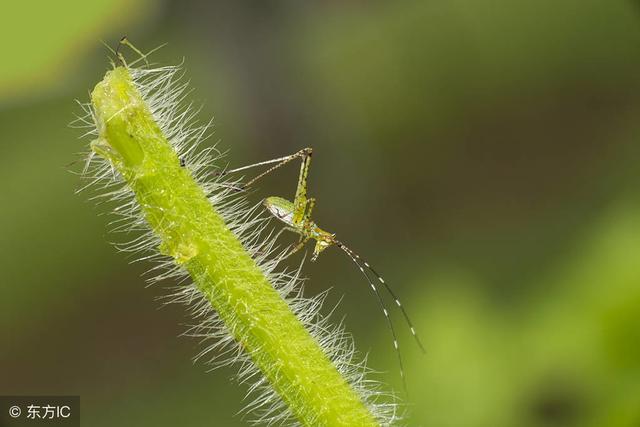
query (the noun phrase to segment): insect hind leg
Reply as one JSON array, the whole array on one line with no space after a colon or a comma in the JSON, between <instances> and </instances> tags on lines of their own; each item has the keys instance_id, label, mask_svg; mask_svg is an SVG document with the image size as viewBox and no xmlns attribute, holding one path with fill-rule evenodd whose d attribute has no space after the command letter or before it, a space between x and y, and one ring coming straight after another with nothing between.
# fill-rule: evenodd
<instances>
[{"instance_id":1,"label":"insect hind leg","mask_svg":"<svg viewBox=\"0 0 640 427\"><path fill-rule=\"evenodd\" d=\"M295 159L305 156L308 151L312 149L308 148L305 148L291 155L260 162L220 172L218 175L225 175L249 169L256 167L269 165L274 163L276 164L253 178L242 186L246 188L250 186L263 177L285 165Z\"/></svg>"}]
</instances>

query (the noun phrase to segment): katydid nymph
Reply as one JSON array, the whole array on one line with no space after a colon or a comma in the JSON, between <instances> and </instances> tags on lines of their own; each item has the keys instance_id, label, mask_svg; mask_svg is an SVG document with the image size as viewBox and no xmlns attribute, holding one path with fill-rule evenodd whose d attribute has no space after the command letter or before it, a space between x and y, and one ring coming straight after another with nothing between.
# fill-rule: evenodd
<instances>
[{"instance_id":1,"label":"katydid nymph","mask_svg":"<svg viewBox=\"0 0 640 427\"><path fill-rule=\"evenodd\" d=\"M417 344L424 354L424 348L408 315L396 294L378 273L366 261L336 238L335 234L326 231L318 226L312 219L312 215L316 200L307 196L307 178L312 157L312 148L305 148L291 155L261 162L222 172L222 174L233 173L260 166L273 165L268 169L242 185L242 189L248 187L266 175L296 159L301 159L301 165L295 197L293 202L277 196L266 197L263 202L266 209L275 217L286 225L282 231L288 230L299 235L299 242L292 247L287 257L302 249L309 240L316 240L311 261L316 261L320 253L329 247L335 245L345 253L360 270L374 293L383 312L388 326L392 335L393 343L398 359L401 377L406 390L403 364L395 329L386 306L377 286L376 282L382 285L390 295L400 310Z\"/></svg>"}]
</instances>

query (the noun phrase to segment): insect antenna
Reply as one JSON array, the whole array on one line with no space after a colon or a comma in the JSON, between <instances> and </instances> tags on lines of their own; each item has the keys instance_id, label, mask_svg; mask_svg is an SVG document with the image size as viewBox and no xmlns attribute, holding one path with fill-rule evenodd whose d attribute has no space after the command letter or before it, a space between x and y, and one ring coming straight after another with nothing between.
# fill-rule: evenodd
<instances>
[{"instance_id":1,"label":"insect antenna","mask_svg":"<svg viewBox=\"0 0 640 427\"><path fill-rule=\"evenodd\" d=\"M362 262L367 269L372 273L385 288L390 295L394 299L395 303L401 311L406 322L413 336L415 341L421 350L423 354L426 354L426 351L417 333L409 316L404 307L397 296L391 288L377 272L363 259L356 254L353 255Z\"/></svg>"},{"instance_id":2,"label":"insect antenna","mask_svg":"<svg viewBox=\"0 0 640 427\"><path fill-rule=\"evenodd\" d=\"M395 303L401 311L404 318L413 336L415 341L423 353L426 353L425 348L421 341L409 316L404 307L401 303L398 297L389 285L385 281L380 274L370 266L368 262L341 243L336 241L336 244L353 258L357 260L373 274L384 287L394 300Z\"/></svg>"},{"instance_id":3,"label":"insect antenna","mask_svg":"<svg viewBox=\"0 0 640 427\"><path fill-rule=\"evenodd\" d=\"M394 347L396 352L403 386L405 393L408 394L402 358L400 351L396 332L383 299L378 289L367 273L364 267L360 262L361 260L358 255L339 241L335 241L336 245L345 252L358 268L366 279L376 296L378 302L385 316L385 318L392 335Z\"/></svg>"}]
</instances>

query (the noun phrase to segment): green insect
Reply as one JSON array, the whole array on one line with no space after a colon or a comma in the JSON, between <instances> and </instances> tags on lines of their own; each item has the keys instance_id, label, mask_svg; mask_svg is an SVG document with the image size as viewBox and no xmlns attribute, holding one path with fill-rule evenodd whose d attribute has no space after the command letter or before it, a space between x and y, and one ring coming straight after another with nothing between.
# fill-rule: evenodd
<instances>
[{"instance_id":1,"label":"green insect","mask_svg":"<svg viewBox=\"0 0 640 427\"><path fill-rule=\"evenodd\" d=\"M233 173L256 167L276 164L243 185L242 189L248 187L266 175L296 159L301 159L301 165L295 197L293 202L277 196L267 197L263 202L266 209L275 217L287 225L282 231L288 230L299 235L299 242L293 246L287 255L287 257L302 249L309 240L315 240L315 246L311 260L315 261L321 252L327 248L334 245L341 249L349 257L362 273L373 291L383 312L392 335L394 348L397 354L401 377L404 385L404 370L396 333L387 308L375 282L380 283L392 297L399 308L416 342L422 351L426 352L407 313L396 295L390 287L384 280L367 262L337 239L335 235L319 227L312 219L312 215L316 200L307 196L307 178L312 156L312 148L305 148L291 155L261 162L226 171L221 174Z\"/></svg>"}]
</instances>

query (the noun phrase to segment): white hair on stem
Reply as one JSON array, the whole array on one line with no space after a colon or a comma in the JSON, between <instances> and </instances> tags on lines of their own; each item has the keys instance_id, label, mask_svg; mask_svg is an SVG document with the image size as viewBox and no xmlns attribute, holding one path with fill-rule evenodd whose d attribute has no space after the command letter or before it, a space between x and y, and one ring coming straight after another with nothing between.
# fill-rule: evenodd
<instances>
[{"instance_id":1,"label":"white hair on stem","mask_svg":"<svg viewBox=\"0 0 640 427\"><path fill-rule=\"evenodd\" d=\"M182 66L173 66L128 68L134 83L163 133L175 150L180 160L204 191L213 206L254 259L264 274L322 348L345 380L350 384L381 425L396 425L401 419L397 395L382 390L381 384L370 378L373 371L366 366L366 357L360 359L351 336L340 321L336 326L321 312L328 290L312 298L303 296L302 262L294 271L278 268L287 252L275 243L278 235L270 225L271 217L265 214L261 203L252 205L243 193L236 191L240 182L215 173L225 155L214 146L202 146L211 135L212 121L200 126L195 120L200 110L185 102L190 92ZM209 302L190 279L188 273L171 258L159 252L160 238L149 229L132 192L109 161L91 152L87 156L81 172L87 183L78 192L90 187L99 190L91 199L100 204L107 202L115 206L111 212L116 218L109 223L110 231L136 235L128 243L115 244L119 250L137 256L132 262L152 260L156 264L146 273L148 285L168 280L174 283L169 294L161 298L162 304L183 303L196 323L189 326L183 335L201 339L202 349L194 358L215 368L231 365L238 365L237 381L248 386L244 414L251 414L250 423L264 425L299 425L287 406L229 332L228 326L223 323ZM98 137L96 115L90 103L79 103L84 111L71 125L85 129L83 137Z\"/></svg>"}]
</instances>

